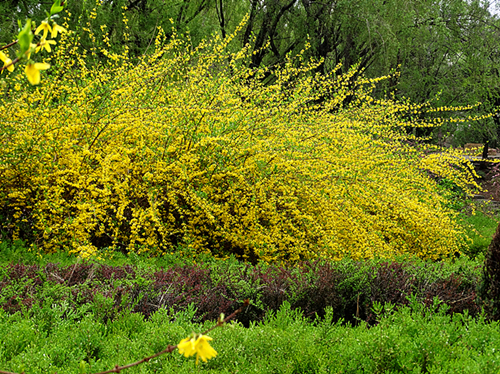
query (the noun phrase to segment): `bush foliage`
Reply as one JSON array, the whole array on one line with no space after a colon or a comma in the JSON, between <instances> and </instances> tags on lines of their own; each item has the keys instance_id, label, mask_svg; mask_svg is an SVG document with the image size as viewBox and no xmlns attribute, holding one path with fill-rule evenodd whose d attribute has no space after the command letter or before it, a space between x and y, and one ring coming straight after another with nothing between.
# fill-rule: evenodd
<instances>
[{"instance_id":1,"label":"bush foliage","mask_svg":"<svg viewBox=\"0 0 500 374\"><path fill-rule=\"evenodd\" d=\"M426 107L388 99L374 100L370 94L379 79L353 78L355 73L322 75L315 73L318 63L296 59L276 68L247 69L241 62L249 58L248 51L228 52L232 36L201 43L195 48L174 34L167 42L160 29L153 52L134 62L128 58L126 45L121 55L105 50L106 38L90 51L81 50L76 37L63 34L58 50L49 57L52 67L43 87L21 88L18 75L8 80L0 102L0 202L1 228L12 237L25 239L47 252L68 251L84 258L98 255L104 248L159 254L174 251L181 245L195 252L221 257L232 255L251 261L295 261L321 257L332 259L386 257L407 253L430 259L440 259L461 250L464 234L432 176L445 177L464 188L474 183L463 160L450 152L434 153L419 145L407 129L438 124L418 121L418 114ZM88 56L105 56L104 63L87 64Z\"/></svg>"},{"instance_id":2,"label":"bush foliage","mask_svg":"<svg viewBox=\"0 0 500 374\"><path fill-rule=\"evenodd\" d=\"M333 322L332 308L326 308L324 318L316 318L313 324L305 320L303 315L285 302L277 311L269 314L266 319L247 328L236 322L213 331L214 347L220 354L214 359L200 365L199 370L211 373L245 372L264 373L437 373L491 373L500 370L500 335L497 321L489 324L482 318L473 318L466 314L446 315L446 308L423 310L421 304L415 301L395 312L387 303L376 317L378 324L369 329L365 323L354 326ZM1 368L10 372L45 373L49 372L80 373L92 373L111 370L117 365L133 362L164 349L167 345L208 326L192 323L194 308L175 313L167 309L161 309L146 320L138 313L121 313L112 320L104 321L82 308L72 312L66 303L56 304L47 298L41 305L30 311L11 315L0 309L0 326L2 333L2 353L0 357ZM193 373L195 360L187 360L175 352L149 361L132 372L151 373Z\"/></svg>"},{"instance_id":3,"label":"bush foliage","mask_svg":"<svg viewBox=\"0 0 500 374\"><path fill-rule=\"evenodd\" d=\"M344 260L336 263L306 262L294 268L278 266L240 264L231 261L202 265L175 266L164 269L150 269L127 265L121 267L93 264L76 264L64 267L50 262L46 266L14 264L3 267L0 273L0 308L10 313L21 312L37 308L48 299L57 304L67 304L67 309L73 311L85 309L92 312L96 318L106 322L127 311L138 313L149 319L160 308L180 312L195 308L192 315L194 322L215 321L221 313L228 315L235 311L246 298L252 300L252 304L235 318L246 326L263 321L287 302L293 310L300 309L306 318L323 317L327 307L331 308L333 321L345 320L354 323L364 320L372 324L375 322L374 305L391 303L396 309L408 304L411 297L425 307L433 307L436 299L449 305L449 313L469 313L472 317L479 313L481 304L475 293L481 276L478 270L416 262L359 262Z\"/></svg>"}]
</instances>

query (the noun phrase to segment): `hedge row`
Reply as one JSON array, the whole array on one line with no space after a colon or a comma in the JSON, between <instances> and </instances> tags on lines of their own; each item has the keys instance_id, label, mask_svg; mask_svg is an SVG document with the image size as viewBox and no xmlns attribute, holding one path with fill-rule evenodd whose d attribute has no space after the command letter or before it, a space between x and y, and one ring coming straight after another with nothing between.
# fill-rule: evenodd
<instances>
[{"instance_id":1,"label":"hedge row","mask_svg":"<svg viewBox=\"0 0 500 374\"><path fill-rule=\"evenodd\" d=\"M229 261L206 265L178 266L166 269L149 269L127 265L119 267L97 264L78 264L66 266L50 263L44 266L34 265L12 264L0 269L0 307L12 314L29 308L52 297L54 304L65 303L76 309L86 305L96 316L104 321L112 319L123 310L141 313L148 319L156 310L163 308L171 309L175 312L195 307L194 321L214 320L222 313L228 314L237 309L244 299L249 298L252 302L246 311L238 316L238 320L245 325L264 320L269 313L277 311L286 300L293 309L300 309L307 318L323 317L327 306L333 307L333 319L354 322L364 320L371 323L375 321L373 305L389 303L399 306L407 305L411 294L423 305L429 306L438 300L450 306L448 313L468 311L469 315L477 315L481 309L481 302L476 293L481 279L479 269L451 269L441 264L418 262L366 262L344 261L335 263L317 262L306 262L294 267L259 265L243 265Z\"/></svg>"}]
</instances>

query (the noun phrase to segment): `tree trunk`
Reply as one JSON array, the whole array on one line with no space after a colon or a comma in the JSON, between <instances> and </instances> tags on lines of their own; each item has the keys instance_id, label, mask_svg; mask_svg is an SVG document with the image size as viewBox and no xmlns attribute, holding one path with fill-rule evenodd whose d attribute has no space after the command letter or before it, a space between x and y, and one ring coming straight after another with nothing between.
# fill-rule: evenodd
<instances>
[{"instance_id":1,"label":"tree trunk","mask_svg":"<svg viewBox=\"0 0 500 374\"><path fill-rule=\"evenodd\" d=\"M483 271L482 296L485 303L485 308L491 318L498 321L500 318L500 223L489 246L485 262L485 266Z\"/></svg>"}]
</instances>

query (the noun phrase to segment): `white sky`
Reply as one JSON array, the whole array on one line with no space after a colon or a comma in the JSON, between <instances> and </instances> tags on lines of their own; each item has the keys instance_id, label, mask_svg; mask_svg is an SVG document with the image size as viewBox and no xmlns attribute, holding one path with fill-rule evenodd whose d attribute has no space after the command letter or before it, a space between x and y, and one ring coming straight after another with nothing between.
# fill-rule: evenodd
<instances>
[{"instance_id":1,"label":"white sky","mask_svg":"<svg viewBox=\"0 0 500 374\"><path fill-rule=\"evenodd\" d=\"M490 0L490 5L489 9L490 13L495 14L498 16L500 16L500 0Z\"/></svg>"}]
</instances>

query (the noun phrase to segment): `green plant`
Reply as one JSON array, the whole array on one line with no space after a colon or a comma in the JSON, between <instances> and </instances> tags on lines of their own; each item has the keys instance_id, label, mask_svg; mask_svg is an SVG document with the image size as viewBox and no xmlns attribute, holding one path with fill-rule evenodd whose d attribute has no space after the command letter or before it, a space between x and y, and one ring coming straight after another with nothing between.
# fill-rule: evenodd
<instances>
[{"instance_id":1,"label":"green plant","mask_svg":"<svg viewBox=\"0 0 500 374\"><path fill-rule=\"evenodd\" d=\"M316 75L317 62L288 61L276 74L276 82L264 86L265 69L247 69L243 63L252 54L246 49L233 53L226 47L243 26L243 22L231 37L203 42L196 49L175 36L168 40L161 31L155 41L155 54L143 56L138 64L132 64L125 50L121 55L107 54L108 64L88 66L76 41L64 36L54 58L54 79L32 92L9 90L9 97L0 103L2 117L19 119L8 129L12 139L2 150L5 177L0 185L0 207L7 219L4 229L14 238L22 237L38 243L47 254L63 249L80 257L101 259L108 250L163 255L183 250L186 255L225 258L231 255L252 262L293 262L320 257L328 259L393 257L404 252L435 260L445 258L460 250L465 242L462 228L453 220L457 213L447 207L447 199L440 195L426 171L447 179L466 190L475 183L458 152L428 148L405 133L406 126L434 126L438 123L415 123L406 114L425 107L391 99L373 100L372 93L379 79L357 78L352 93L349 82L356 74L355 69L346 74ZM41 126L27 126L34 120Z\"/></svg>"},{"instance_id":2,"label":"green plant","mask_svg":"<svg viewBox=\"0 0 500 374\"><path fill-rule=\"evenodd\" d=\"M472 214L462 214L460 217L463 227L467 230L467 234L470 240L468 244L462 251L473 259L477 257L480 261L484 259L489 245L497 227L499 222L499 218L493 214L484 212L479 210Z\"/></svg>"}]
</instances>

